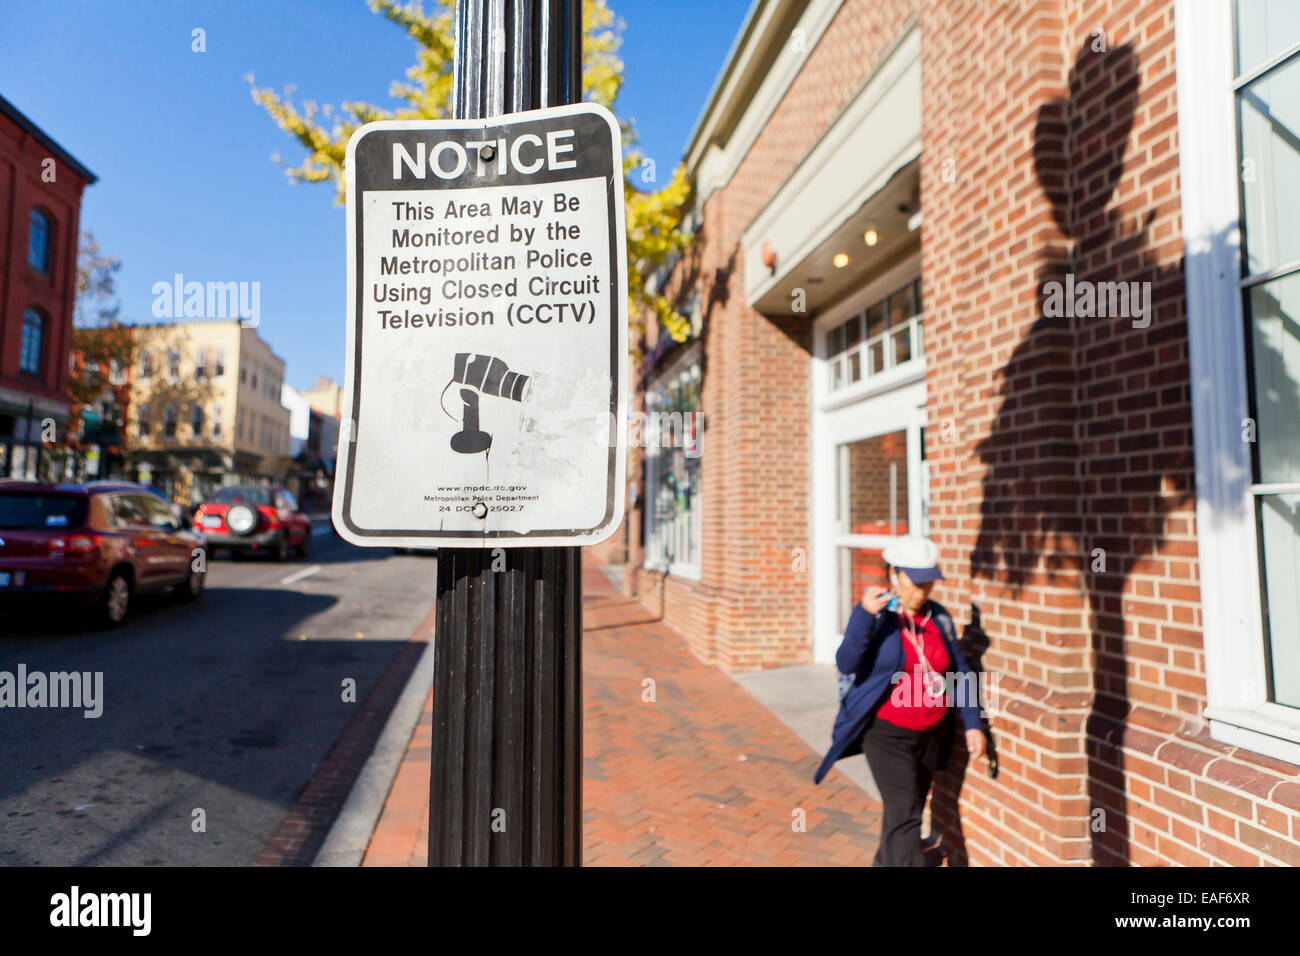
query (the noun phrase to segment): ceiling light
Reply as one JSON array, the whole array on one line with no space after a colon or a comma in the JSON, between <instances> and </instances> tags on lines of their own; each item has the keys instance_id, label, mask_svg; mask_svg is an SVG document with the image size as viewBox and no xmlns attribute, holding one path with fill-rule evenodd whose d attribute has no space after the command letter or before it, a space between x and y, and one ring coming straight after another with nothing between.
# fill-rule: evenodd
<instances>
[{"instance_id":1,"label":"ceiling light","mask_svg":"<svg viewBox=\"0 0 1300 956\"><path fill-rule=\"evenodd\" d=\"M834 255L832 263L837 268L844 268L849 262L849 256L845 253L841 252Z\"/></svg>"},{"instance_id":2,"label":"ceiling light","mask_svg":"<svg viewBox=\"0 0 1300 956\"><path fill-rule=\"evenodd\" d=\"M863 235L863 239L866 245L870 246L874 246L878 243L879 237L875 228L868 228Z\"/></svg>"}]
</instances>

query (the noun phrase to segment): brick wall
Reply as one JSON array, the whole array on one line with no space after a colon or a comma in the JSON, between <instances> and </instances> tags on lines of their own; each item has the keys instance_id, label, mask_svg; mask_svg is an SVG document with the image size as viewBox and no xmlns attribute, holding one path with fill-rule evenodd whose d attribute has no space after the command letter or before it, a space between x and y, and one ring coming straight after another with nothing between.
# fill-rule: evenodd
<instances>
[{"instance_id":1,"label":"brick wall","mask_svg":"<svg viewBox=\"0 0 1300 956\"><path fill-rule=\"evenodd\" d=\"M0 260L0 386L61 403L67 402L68 354L71 344L81 195L87 182L59 159L54 159L54 180L49 182L44 163L53 158L38 139L7 116L0 116L0 248L6 252ZM20 371L24 310L34 307L46 317L38 377ZM33 209L43 211L49 223L49 249L48 274L40 274L28 266L29 228Z\"/></svg>"},{"instance_id":2,"label":"brick wall","mask_svg":"<svg viewBox=\"0 0 1300 956\"><path fill-rule=\"evenodd\" d=\"M992 642L984 666L1000 673L1000 710L993 723L1002 771L996 783L976 773L945 779L935 810L953 841L975 863L1291 864L1300 861L1300 787L1288 780L1298 768L1213 742L1201 717L1205 695L1196 554L1191 420L1179 208L1172 2L955 0L927 5L923 21L924 127L922 186L932 531L950 571L943 598L963 619L976 604ZM1077 281L1150 282L1154 309L1146 329L1127 318L1052 319L1044 315L1042 289L1070 274Z\"/></svg>"},{"instance_id":3,"label":"brick wall","mask_svg":"<svg viewBox=\"0 0 1300 956\"><path fill-rule=\"evenodd\" d=\"M965 628L977 606L991 645L981 664L998 677L992 728L1001 770L997 779L955 767L937 785L932 811L957 859L979 864L1300 864L1300 768L1212 741L1201 715L1206 703L1196 537L1186 311L1182 260L1172 0L865 0L845 3L731 180L707 200L697 243L674 272L668 290L685 298L698 289L705 303L704 577L698 582L642 571L636 585L703 658L733 669L796 663L809 657L809 575L839 573L837 568L796 569L795 548L809 552L809 323L762 318L744 305L738 251L741 233L866 77L912 13L920 9L923 78L922 241L932 537L940 544L946 577L940 596ZM1049 282L1150 283L1149 324L1136 315L1054 317L1043 307ZM849 571L865 580L877 572L865 552ZM872 467L859 462L868 498Z\"/></svg>"},{"instance_id":4,"label":"brick wall","mask_svg":"<svg viewBox=\"0 0 1300 956\"><path fill-rule=\"evenodd\" d=\"M705 352L703 403L705 421L702 464L703 567L699 583L642 570L637 585L658 606L660 593L665 620L685 634L695 655L728 669L743 670L808 662L811 656L810 555L811 550L809 437L811 321L807 317L767 318L746 307L739 247L742 233L864 81L919 4L916 0L849 0L843 4L731 179L707 199L694 253L683 258L667 288L684 299L699 290L705 311L702 333Z\"/></svg>"}]
</instances>

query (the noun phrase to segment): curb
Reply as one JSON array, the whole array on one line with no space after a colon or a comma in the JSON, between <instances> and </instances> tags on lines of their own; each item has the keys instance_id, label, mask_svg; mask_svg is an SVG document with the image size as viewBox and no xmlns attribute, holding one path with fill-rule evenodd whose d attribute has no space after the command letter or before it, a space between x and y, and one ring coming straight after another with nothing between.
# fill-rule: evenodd
<instances>
[{"instance_id":1,"label":"curb","mask_svg":"<svg viewBox=\"0 0 1300 956\"><path fill-rule=\"evenodd\" d=\"M387 667L313 774L295 796L287 814L254 861L253 866L307 866L315 859L321 846L381 736L414 671L432 639L436 609L432 607Z\"/></svg>"},{"instance_id":2,"label":"curb","mask_svg":"<svg viewBox=\"0 0 1300 956\"><path fill-rule=\"evenodd\" d=\"M433 676L434 639L432 635L388 719L371 755L366 761L311 866L354 867L360 866L415 728L419 721Z\"/></svg>"}]
</instances>

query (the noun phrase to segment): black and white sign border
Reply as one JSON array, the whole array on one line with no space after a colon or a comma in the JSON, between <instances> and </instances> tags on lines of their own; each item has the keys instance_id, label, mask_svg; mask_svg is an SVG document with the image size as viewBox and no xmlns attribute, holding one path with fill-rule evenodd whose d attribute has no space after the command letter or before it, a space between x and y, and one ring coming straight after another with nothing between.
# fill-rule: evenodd
<instances>
[{"instance_id":1,"label":"black and white sign border","mask_svg":"<svg viewBox=\"0 0 1300 956\"><path fill-rule=\"evenodd\" d=\"M376 121L356 129L348 143L345 160L347 259L347 303L345 388L332 515L336 532L350 543L365 547L508 547L593 545L612 537L621 522L625 508L627 383L628 379L626 227L623 195L621 129L612 113L597 103L580 103L477 120ZM592 528L545 528L528 531L486 530L473 536L462 530L394 529L363 529L350 519L360 404L363 307L359 292L365 283L361 218L362 202L356 183L355 153L358 144L369 134L384 131L424 132L442 130L474 131L486 140L508 135L519 124L573 115L594 115L605 121L611 134L612 170L606 189L609 219L609 252L613 275L610 285L611 412L606 513L601 523Z\"/></svg>"}]
</instances>

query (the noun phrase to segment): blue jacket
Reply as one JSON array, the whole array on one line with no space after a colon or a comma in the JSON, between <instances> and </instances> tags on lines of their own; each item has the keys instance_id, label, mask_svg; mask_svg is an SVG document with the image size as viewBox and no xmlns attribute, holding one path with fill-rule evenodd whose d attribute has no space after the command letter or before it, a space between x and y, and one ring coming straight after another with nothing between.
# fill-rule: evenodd
<instances>
[{"instance_id":1,"label":"blue jacket","mask_svg":"<svg viewBox=\"0 0 1300 956\"><path fill-rule=\"evenodd\" d=\"M854 606L836 660L840 673L853 675L852 684L842 699L832 733L833 741L814 777L815 783L820 783L836 761L862 752L860 739L878 707L892 691L894 675L905 671L905 655L899 624L899 617L895 612L883 610L877 616L867 612L859 603ZM951 661L949 673L970 674L971 670L959 647L951 617L941 605L931 600L929 608L947 646ZM979 701L964 700L956 707L966 730L981 728ZM952 689L959 694L964 688L959 686Z\"/></svg>"}]
</instances>

